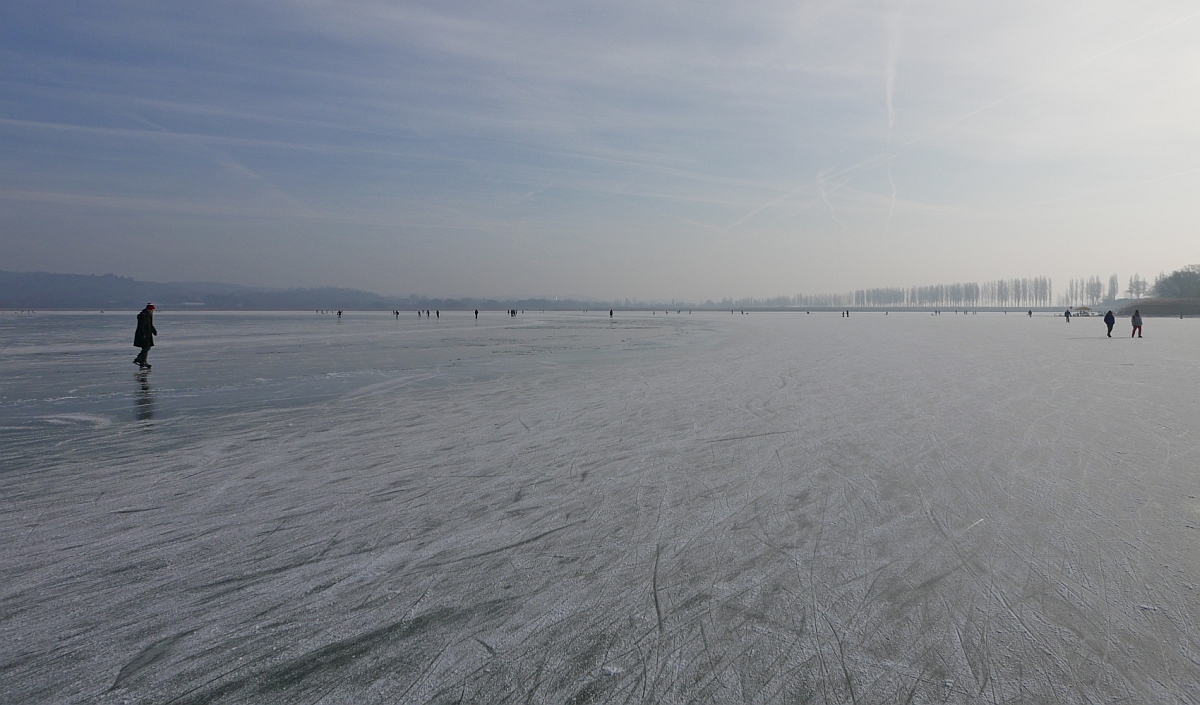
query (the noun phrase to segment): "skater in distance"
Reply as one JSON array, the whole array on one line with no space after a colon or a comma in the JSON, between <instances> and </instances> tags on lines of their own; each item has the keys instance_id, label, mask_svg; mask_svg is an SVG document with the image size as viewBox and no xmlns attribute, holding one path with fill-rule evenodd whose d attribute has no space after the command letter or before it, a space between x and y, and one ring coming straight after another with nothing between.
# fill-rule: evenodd
<instances>
[{"instance_id":1,"label":"skater in distance","mask_svg":"<svg viewBox=\"0 0 1200 705\"><path fill-rule=\"evenodd\" d=\"M156 307L151 303L147 303L145 307L137 316L137 324L133 345L141 349L140 354L132 361L142 369L149 370L151 366L147 361L148 352L154 345L153 336L158 334L153 324L153 313Z\"/></svg>"}]
</instances>

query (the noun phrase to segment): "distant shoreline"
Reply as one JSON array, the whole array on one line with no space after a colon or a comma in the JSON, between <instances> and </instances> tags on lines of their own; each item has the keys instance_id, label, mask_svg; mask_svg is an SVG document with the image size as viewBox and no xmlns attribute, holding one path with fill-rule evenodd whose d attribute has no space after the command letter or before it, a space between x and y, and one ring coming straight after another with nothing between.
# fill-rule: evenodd
<instances>
[{"instance_id":1,"label":"distant shoreline","mask_svg":"<svg viewBox=\"0 0 1200 705\"><path fill-rule=\"evenodd\" d=\"M610 308L617 313L647 313L666 312L670 315L686 315L690 313L794 313L835 313L846 311L853 313L912 313L973 314L979 313L1024 314L1030 311L1036 314L1062 314L1066 307L1031 307L1012 308L990 307L964 308L926 307L821 307L801 308L789 307L681 308L657 307L541 308L516 309L528 313L569 313L606 314ZM1147 299L1112 309L1117 316L1130 315L1136 308L1146 317L1200 317L1200 300L1160 300ZM275 313L316 314L318 309L262 308L235 308L164 304L158 306L158 313ZM116 307L103 309L80 307L37 307L28 309L0 308L0 314L67 313L136 313L140 308ZM342 306L343 313L372 313L389 314L398 309L403 316L427 309L350 308ZM477 309L466 307L444 307L437 310L443 313L472 313ZM1111 308L1107 305L1098 305L1091 314L1071 314L1080 317L1098 317ZM505 313L511 309L479 307L479 313ZM336 314L338 309L319 309L324 314Z\"/></svg>"}]
</instances>

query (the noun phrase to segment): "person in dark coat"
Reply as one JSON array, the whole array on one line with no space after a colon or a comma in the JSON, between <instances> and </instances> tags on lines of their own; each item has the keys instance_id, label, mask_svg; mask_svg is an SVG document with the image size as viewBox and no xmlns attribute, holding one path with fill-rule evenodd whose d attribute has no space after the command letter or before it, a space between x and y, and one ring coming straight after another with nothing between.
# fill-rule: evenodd
<instances>
[{"instance_id":1,"label":"person in dark coat","mask_svg":"<svg viewBox=\"0 0 1200 705\"><path fill-rule=\"evenodd\" d=\"M151 303L147 303L146 307L137 315L137 325L133 345L141 349L140 354L133 360L133 364L138 364L141 369L150 369L151 365L147 361L148 352L154 345L153 336L158 334L153 324L153 313L156 307Z\"/></svg>"},{"instance_id":2,"label":"person in dark coat","mask_svg":"<svg viewBox=\"0 0 1200 705\"><path fill-rule=\"evenodd\" d=\"M1107 337L1111 337L1111 332L1115 324L1115 317L1112 311L1110 309L1105 315L1103 320L1107 327Z\"/></svg>"}]
</instances>

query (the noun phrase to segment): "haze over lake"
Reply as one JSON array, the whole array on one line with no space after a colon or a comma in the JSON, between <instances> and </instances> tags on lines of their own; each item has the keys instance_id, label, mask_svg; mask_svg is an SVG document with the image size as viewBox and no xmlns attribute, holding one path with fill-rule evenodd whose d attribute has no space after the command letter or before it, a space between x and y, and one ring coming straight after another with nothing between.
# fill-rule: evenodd
<instances>
[{"instance_id":1,"label":"haze over lake","mask_svg":"<svg viewBox=\"0 0 1200 705\"><path fill-rule=\"evenodd\" d=\"M1195 479L1200 441L1200 330L1195 320L1151 319L1139 341L1122 318L1110 340L1099 320L1013 315L664 313L555 313L444 313L434 321L379 313L159 313L150 374L134 369L130 313L0 315L0 566L0 690L10 702L1004 702L1161 702L1200 699L1196 646L1200 616L1200 490Z\"/></svg>"}]
</instances>

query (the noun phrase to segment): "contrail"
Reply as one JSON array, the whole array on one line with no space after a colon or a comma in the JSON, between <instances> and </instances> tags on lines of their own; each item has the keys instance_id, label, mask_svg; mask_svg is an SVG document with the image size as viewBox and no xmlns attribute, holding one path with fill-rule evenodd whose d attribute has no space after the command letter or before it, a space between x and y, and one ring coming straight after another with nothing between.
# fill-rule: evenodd
<instances>
[{"instance_id":1,"label":"contrail","mask_svg":"<svg viewBox=\"0 0 1200 705\"><path fill-rule=\"evenodd\" d=\"M262 175L240 163L224 150L205 144L186 135L176 132L154 122L131 113L122 113L124 116L160 132L179 137L198 149L207 152L217 164L226 169L263 185L268 192L275 196L280 198L297 209L299 213L305 217L314 217L305 204Z\"/></svg>"},{"instance_id":2,"label":"contrail","mask_svg":"<svg viewBox=\"0 0 1200 705\"><path fill-rule=\"evenodd\" d=\"M967 119L1004 103L1054 79L1060 78L1121 49L1167 30L1195 17L1200 16L1200 9L1181 18L1131 39L1127 40L1096 54L1086 58L1067 68L1047 75L1042 78L985 105L962 115L925 134L903 143L903 146L909 146L935 135Z\"/></svg>"},{"instance_id":3,"label":"contrail","mask_svg":"<svg viewBox=\"0 0 1200 705\"><path fill-rule=\"evenodd\" d=\"M804 183L772 200L766 203L756 207L746 214L726 227L725 230L727 232L753 217L763 210L771 207L806 190L812 186L808 183Z\"/></svg>"},{"instance_id":4,"label":"contrail","mask_svg":"<svg viewBox=\"0 0 1200 705\"><path fill-rule=\"evenodd\" d=\"M893 103L895 87L895 82L900 45L901 29L901 14L899 9L891 16L887 61L885 67L885 96L887 115L887 129L886 146L890 152L893 137L895 113ZM889 184L891 188L891 198L887 220L885 224L885 237L889 234L898 194L892 173L892 161L889 157L887 164L887 175Z\"/></svg>"},{"instance_id":5,"label":"contrail","mask_svg":"<svg viewBox=\"0 0 1200 705\"><path fill-rule=\"evenodd\" d=\"M807 191L815 186L817 199L813 203L825 202L829 206L826 195L841 189L852 177L839 182L831 189L825 189L824 184L830 179L854 172L868 165L879 166L896 154L890 151L882 154L875 155L848 167L834 172L827 176L820 172L813 182L806 182L770 201L754 208L749 212L725 228L725 233L755 216L760 212L794 196Z\"/></svg>"},{"instance_id":6,"label":"contrail","mask_svg":"<svg viewBox=\"0 0 1200 705\"><path fill-rule=\"evenodd\" d=\"M820 198L828 208L833 219L844 229L849 230L848 226L838 218L836 211L834 207L827 197L832 191L827 191L826 186L826 181L823 173L818 173L817 177L817 181L820 191ZM840 188L844 183L838 184L836 188Z\"/></svg>"},{"instance_id":7,"label":"contrail","mask_svg":"<svg viewBox=\"0 0 1200 705\"><path fill-rule=\"evenodd\" d=\"M825 175L824 179L856 174L862 170L890 164L891 159L898 155L903 149L928 139L974 116L1005 103L1048 81L1064 76L1103 57L1175 27L1200 15L1200 9L1155 29L1119 43L1103 51L1088 57L1062 70L1046 75L1041 79L964 114L924 134L901 143L899 151L889 144L885 152L870 156L841 170ZM806 182L784 195L756 208L730 225L730 229L782 201L804 190L812 182ZM886 89L889 123L889 136L894 122L894 113L891 100L894 94L894 72L889 78ZM823 191L820 198L826 199ZM891 177L889 169L889 182Z\"/></svg>"},{"instance_id":8,"label":"contrail","mask_svg":"<svg viewBox=\"0 0 1200 705\"><path fill-rule=\"evenodd\" d=\"M897 65L900 46L900 14L898 10L891 18L889 29L888 53L885 68L885 96L887 115L887 141L890 146L894 124L894 107L893 103Z\"/></svg>"}]
</instances>

